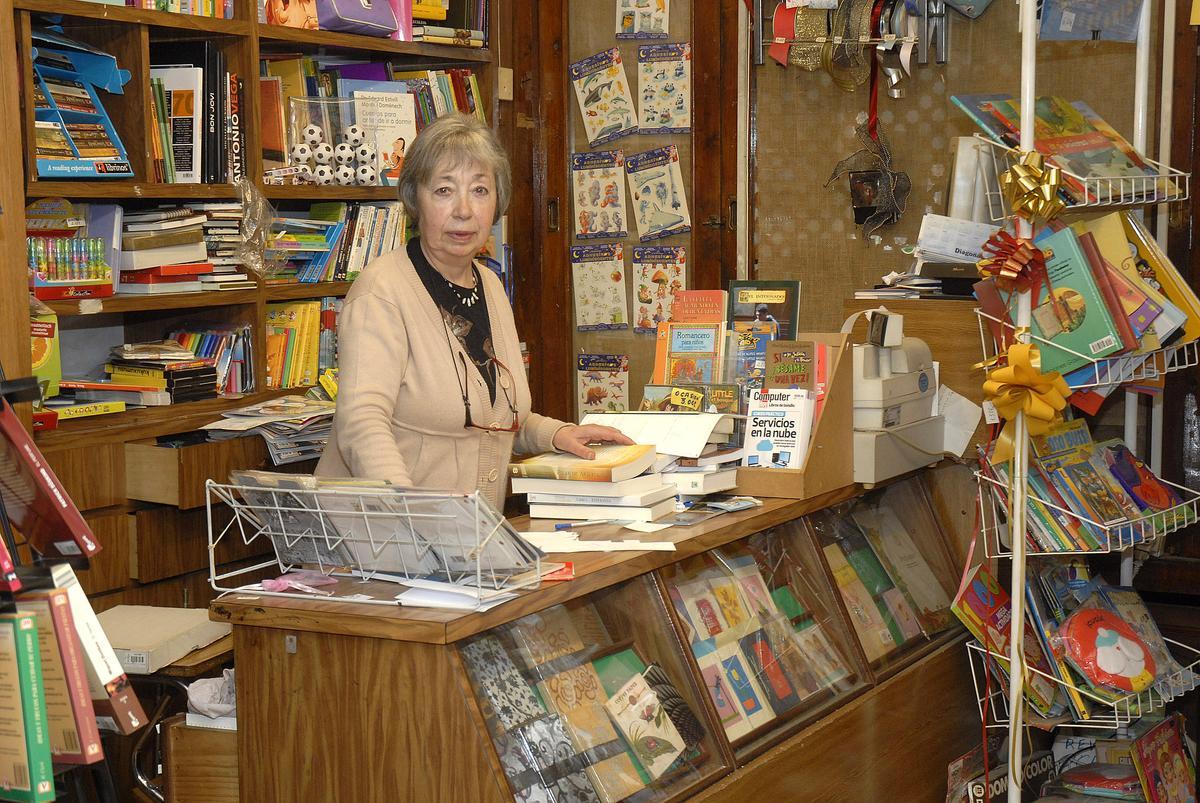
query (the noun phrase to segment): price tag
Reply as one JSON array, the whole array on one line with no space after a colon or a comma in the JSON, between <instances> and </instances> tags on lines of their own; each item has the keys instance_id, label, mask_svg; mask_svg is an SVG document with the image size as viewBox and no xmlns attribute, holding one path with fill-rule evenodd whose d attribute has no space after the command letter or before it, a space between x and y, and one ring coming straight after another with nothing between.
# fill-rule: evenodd
<instances>
[{"instance_id":1,"label":"price tag","mask_svg":"<svg viewBox=\"0 0 1200 803\"><path fill-rule=\"evenodd\" d=\"M1001 419L993 402L985 400L982 404L985 421L989 424L999 424Z\"/></svg>"}]
</instances>

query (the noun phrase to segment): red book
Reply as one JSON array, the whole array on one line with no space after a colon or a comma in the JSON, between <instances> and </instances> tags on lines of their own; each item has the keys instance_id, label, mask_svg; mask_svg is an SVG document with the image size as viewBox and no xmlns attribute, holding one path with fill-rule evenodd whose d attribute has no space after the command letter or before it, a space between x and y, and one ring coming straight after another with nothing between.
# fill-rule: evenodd
<instances>
[{"instance_id":1,"label":"red book","mask_svg":"<svg viewBox=\"0 0 1200 803\"><path fill-rule=\"evenodd\" d=\"M138 284L173 284L184 282L196 281L200 278L198 274L185 274L161 275L153 274L148 271L121 271L121 283Z\"/></svg>"},{"instance_id":2,"label":"red book","mask_svg":"<svg viewBox=\"0 0 1200 803\"><path fill-rule=\"evenodd\" d=\"M50 732L50 742L54 763L89 764L102 760L104 756L90 692L82 648L71 611L68 591L62 588L22 595L17 602L18 610L36 613L43 674L46 681L47 720Z\"/></svg>"},{"instance_id":3,"label":"red book","mask_svg":"<svg viewBox=\"0 0 1200 803\"><path fill-rule=\"evenodd\" d=\"M1127 351L1137 350L1139 342L1130 324L1129 319L1111 282L1105 262L1100 253L1093 235L1089 231L1078 238L1082 250L1089 263L1094 278L1108 309L1114 325Z\"/></svg>"},{"instance_id":4,"label":"red book","mask_svg":"<svg viewBox=\"0 0 1200 803\"><path fill-rule=\"evenodd\" d=\"M21 581L17 575L15 565L4 541L0 538L0 591L7 591L12 592L19 591L23 586Z\"/></svg>"},{"instance_id":5,"label":"red book","mask_svg":"<svg viewBox=\"0 0 1200 803\"><path fill-rule=\"evenodd\" d=\"M39 554L50 557L91 556L99 552L101 548L90 528L7 401L0 398L0 493L12 522Z\"/></svg>"},{"instance_id":6,"label":"red book","mask_svg":"<svg viewBox=\"0 0 1200 803\"><path fill-rule=\"evenodd\" d=\"M32 423L34 431L47 431L57 429L58 415L55 410L42 410L32 412Z\"/></svg>"}]
</instances>

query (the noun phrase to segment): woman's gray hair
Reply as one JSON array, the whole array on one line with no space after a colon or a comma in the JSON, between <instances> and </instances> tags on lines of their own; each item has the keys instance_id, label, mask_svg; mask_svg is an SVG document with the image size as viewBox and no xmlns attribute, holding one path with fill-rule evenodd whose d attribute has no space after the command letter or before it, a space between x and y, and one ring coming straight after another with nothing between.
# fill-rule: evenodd
<instances>
[{"instance_id":1,"label":"woman's gray hair","mask_svg":"<svg viewBox=\"0 0 1200 803\"><path fill-rule=\"evenodd\" d=\"M511 168L507 157L492 129L475 117L460 113L455 113L440 117L425 127L407 149L398 181L398 195L411 222L415 223L419 220L418 192L421 187L429 184L439 167L455 169L465 164L477 163L486 170L491 170L495 180L496 202L495 223L506 212L512 189Z\"/></svg>"}]
</instances>

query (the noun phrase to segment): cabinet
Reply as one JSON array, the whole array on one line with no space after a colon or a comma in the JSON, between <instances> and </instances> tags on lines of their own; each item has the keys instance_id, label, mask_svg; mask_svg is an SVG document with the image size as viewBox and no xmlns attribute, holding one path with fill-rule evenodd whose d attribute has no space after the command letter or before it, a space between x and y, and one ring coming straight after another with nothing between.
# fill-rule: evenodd
<instances>
[{"instance_id":1,"label":"cabinet","mask_svg":"<svg viewBox=\"0 0 1200 803\"><path fill-rule=\"evenodd\" d=\"M835 591L840 565L826 560L812 517L831 505L830 514L878 524L889 507L895 514L881 524L891 539L902 529L913 545L900 576L914 583L913 565L944 579L948 548L938 522L908 515L908 509L932 516L920 478L890 488L914 498L887 497L882 489L863 499L853 486L802 502L769 499L762 508L663 532L677 551L549 556L575 560L575 580L545 584L483 614L229 593L210 605L210 617L233 623L240 689L238 747L241 766L261 769L240 775L242 800L292 799L300 795L330 800L439 799L505 800L548 799L615 800L745 799L746 789L794 797L816 787L838 799L871 799L884 788L905 789L905 800L938 800L945 766L974 730L963 701L948 692L968 688L959 629L951 624L942 579L930 591L945 602L907 607L927 628L883 665L868 659L844 595ZM935 676L946 706L914 716L921 729L902 718ZM898 600L866 591L855 599L875 611L874 620L901 610ZM910 736L922 744L910 765L896 757L895 741ZM851 771L841 757L845 739L859 740ZM311 717L296 700L339 712L333 717ZM379 590L340 580L338 592ZM830 777L824 762L846 767L845 777ZM889 578L901 559L893 552L885 558ZM869 573L857 554L850 574Z\"/></svg>"}]
</instances>

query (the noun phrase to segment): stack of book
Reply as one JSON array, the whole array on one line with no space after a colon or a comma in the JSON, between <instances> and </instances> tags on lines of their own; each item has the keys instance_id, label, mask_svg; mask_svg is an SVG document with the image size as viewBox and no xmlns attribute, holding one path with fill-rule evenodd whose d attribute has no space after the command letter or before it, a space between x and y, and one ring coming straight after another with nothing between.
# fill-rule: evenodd
<instances>
[{"instance_id":1,"label":"stack of book","mask_svg":"<svg viewBox=\"0 0 1200 803\"><path fill-rule=\"evenodd\" d=\"M185 207L166 207L136 212L126 212L123 217L123 230L118 258L120 271L116 290L121 293L146 294L196 292L205 289L200 277L212 273L213 269L204 240L205 215Z\"/></svg>"},{"instance_id":2,"label":"stack of book","mask_svg":"<svg viewBox=\"0 0 1200 803\"><path fill-rule=\"evenodd\" d=\"M220 328L182 329L174 332L168 337L194 353L197 359L211 360L216 370L216 386L220 395L232 396L254 391L253 354L253 335L250 326Z\"/></svg>"},{"instance_id":3,"label":"stack of book","mask_svg":"<svg viewBox=\"0 0 1200 803\"><path fill-rule=\"evenodd\" d=\"M204 241L212 271L199 277L206 290L220 290L253 289L257 284L246 271L244 256L240 255L243 239L240 226L244 210L240 201L229 202L215 202L189 203L187 207L206 216L203 226Z\"/></svg>"},{"instance_id":4,"label":"stack of book","mask_svg":"<svg viewBox=\"0 0 1200 803\"><path fill-rule=\"evenodd\" d=\"M745 452L741 444L707 444L699 458L680 457L676 461L674 467L663 475L664 483L671 485L680 496L696 498L733 489L737 484L737 467L741 462Z\"/></svg>"},{"instance_id":5,"label":"stack of book","mask_svg":"<svg viewBox=\"0 0 1200 803\"><path fill-rule=\"evenodd\" d=\"M331 401L295 396L287 396L222 413L222 418L203 427L209 440L223 440L257 434L264 438L273 464L280 465L319 458L323 452L332 426L335 404Z\"/></svg>"},{"instance_id":6,"label":"stack of book","mask_svg":"<svg viewBox=\"0 0 1200 803\"><path fill-rule=\"evenodd\" d=\"M1052 293L1044 285L1037 289L1030 322L1040 350L1041 371L1062 373L1071 387L1091 385L1070 395L1070 404L1089 415L1095 414L1106 397L1127 380L1129 389L1152 393L1161 388L1163 356L1153 353L1164 347L1184 345L1200 338L1200 300L1134 212L1116 212L1063 227L1054 223L1036 234L1034 243L1045 252ZM1005 291L991 278L978 282L973 288L994 340L1003 351L1012 340L1018 294Z\"/></svg>"},{"instance_id":7,"label":"stack of book","mask_svg":"<svg viewBox=\"0 0 1200 803\"><path fill-rule=\"evenodd\" d=\"M1158 534L1174 531L1195 521L1195 513L1174 487L1163 482L1118 439L1094 443L1084 420L1078 419L1053 425L1047 433L1031 438L1033 457L1030 464L1026 539L1030 549L1041 552L1098 551L1134 545ZM985 474L996 481L989 484L998 503L1007 510L1008 463L992 463L986 453L981 462Z\"/></svg>"},{"instance_id":8,"label":"stack of book","mask_svg":"<svg viewBox=\"0 0 1200 803\"><path fill-rule=\"evenodd\" d=\"M211 399L217 397L217 369L212 359L197 358L195 354L174 341L162 341L122 345L113 348L109 360L104 369L110 381L117 384L142 386L151 390L166 391L172 403Z\"/></svg>"},{"instance_id":9,"label":"stack of book","mask_svg":"<svg viewBox=\"0 0 1200 803\"><path fill-rule=\"evenodd\" d=\"M486 36L484 31L449 27L430 24L423 22L413 26L412 41L463 47L482 48L486 42Z\"/></svg>"},{"instance_id":10,"label":"stack of book","mask_svg":"<svg viewBox=\"0 0 1200 803\"><path fill-rule=\"evenodd\" d=\"M322 330L329 317L323 315L323 300L311 300L271 304L267 305L266 327L266 365L268 389L309 387L317 384L321 368Z\"/></svg>"},{"instance_id":11,"label":"stack of book","mask_svg":"<svg viewBox=\"0 0 1200 803\"><path fill-rule=\"evenodd\" d=\"M595 447L595 460L586 460L567 454L543 454L509 465L513 493L528 493L531 518L632 521L647 522L666 516L674 510L675 487L664 484L661 473L648 472L656 461L655 447L648 445L606 445Z\"/></svg>"}]
</instances>

